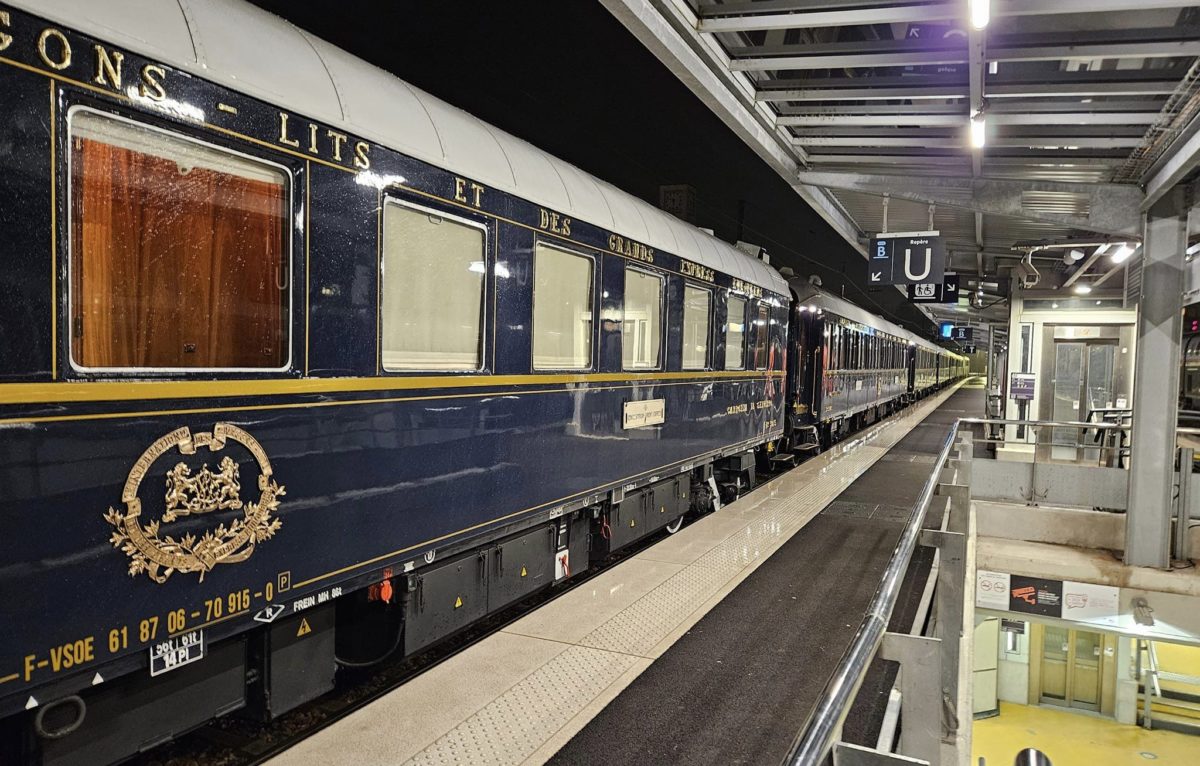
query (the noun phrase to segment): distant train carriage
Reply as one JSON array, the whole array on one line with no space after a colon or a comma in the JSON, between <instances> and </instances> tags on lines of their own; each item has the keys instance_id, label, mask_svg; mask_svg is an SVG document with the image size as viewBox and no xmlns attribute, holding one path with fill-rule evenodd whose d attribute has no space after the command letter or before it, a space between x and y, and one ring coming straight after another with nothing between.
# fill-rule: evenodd
<instances>
[{"instance_id":1,"label":"distant train carriage","mask_svg":"<svg viewBox=\"0 0 1200 766\"><path fill-rule=\"evenodd\" d=\"M0 3L0 101L7 123L0 160L0 248L8 257L0 279L0 587L5 604L0 650L0 760L29 758L51 763L107 763L233 709L273 717L331 688L336 661L361 665L389 652L414 653L519 598L584 571L612 551L707 507L718 485L753 469L753 452L782 435L788 290L780 275L754 258L252 7L227 0L149 6L107 0Z\"/></svg>"},{"instance_id":2,"label":"distant train carriage","mask_svg":"<svg viewBox=\"0 0 1200 766\"><path fill-rule=\"evenodd\" d=\"M966 357L950 352L850 303L801 280L792 279L793 304L789 334L792 339L788 373L789 440L796 446L826 445L861 426L876 421L910 401L923 396L967 374Z\"/></svg>"}]
</instances>

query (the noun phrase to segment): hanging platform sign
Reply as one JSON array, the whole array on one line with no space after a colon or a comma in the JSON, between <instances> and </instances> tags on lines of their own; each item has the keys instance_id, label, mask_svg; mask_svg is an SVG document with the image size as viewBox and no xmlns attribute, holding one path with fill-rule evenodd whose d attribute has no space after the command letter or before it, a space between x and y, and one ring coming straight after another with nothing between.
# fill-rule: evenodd
<instances>
[{"instance_id":1,"label":"hanging platform sign","mask_svg":"<svg viewBox=\"0 0 1200 766\"><path fill-rule=\"evenodd\" d=\"M873 285L912 285L941 282L944 276L946 255L944 244L938 231L879 234L874 238L868 258L868 284Z\"/></svg>"},{"instance_id":2,"label":"hanging platform sign","mask_svg":"<svg viewBox=\"0 0 1200 766\"><path fill-rule=\"evenodd\" d=\"M944 274L941 282L931 282L908 285L908 298L911 303L918 304L953 304L958 302L959 292L959 274Z\"/></svg>"}]
</instances>

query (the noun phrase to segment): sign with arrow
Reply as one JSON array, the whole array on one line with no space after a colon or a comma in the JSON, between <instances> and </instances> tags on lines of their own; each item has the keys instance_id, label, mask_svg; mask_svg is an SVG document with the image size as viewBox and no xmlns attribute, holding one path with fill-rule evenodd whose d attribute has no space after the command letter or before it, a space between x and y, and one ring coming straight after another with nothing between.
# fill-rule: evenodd
<instances>
[{"instance_id":1,"label":"sign with arrow","mask_svg":"<svg viewBox=\"0 0 1200 766\"><path fill-rule=\"evenodd\" d=\"M941 283L928 283L912 284L908 286L908 298L911 303L920 304L950 304L957 303L959 294L959 276L955 274L944 274Z\"/></svg>"},{"instance_id":2,"label":"sign with arrow","mask_svg":"<svg viewBox=\"0 0 1200 766\"><path fill-rule=\"evenodd\" d=\"M938 231L890 233L877 235L873 241L868 260L868 285L913 285L925 283L937 283L943 281L946 254L943 242Z\"/></svg>"}]
</instances>

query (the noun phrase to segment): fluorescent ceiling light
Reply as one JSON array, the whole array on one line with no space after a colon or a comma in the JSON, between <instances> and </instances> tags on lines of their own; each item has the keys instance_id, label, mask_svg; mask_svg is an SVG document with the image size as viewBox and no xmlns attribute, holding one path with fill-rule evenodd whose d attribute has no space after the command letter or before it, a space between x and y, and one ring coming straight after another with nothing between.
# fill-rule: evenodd
<instances>
[{"instance_id":1,"label":"fluorescent ceiling light","mask_svg":"<svg viewBox=\"0 0 1200 766\"><path fill-rule=\"evenodd\" d=\"M982 113L978 113L971 118L970 127L970 144L973 149L981 149L985 146L986 140L986 119Z\"/></svg>"},{"instance_id":2,"label":"fluorescent ceiling light","mask_svg":"<svg viewBox=\"0 0 1200 766\"><path fill-rule=\"evenodd\" d=\"M973 28L977 30L982 30L986 28L990 19L990 0L969 0L969 9L970 21Z\"/></svg>"},{"instance_id":3,"label":"fluorescent ceiling light","mask_svg":"<svg viewBox=\"0 0 1200 766\"><path fill-rule=\"evenodd\" d=\"M1124 262L1136 251L1127 244L1122 243L1112 255L1110 255L1112 263L1117 264Z\"/></svg>"},{"instance_id":4,"label":"fluorescent ceiling light","mask_svg":"<svg viewBox=\"0 0 1200 766\"><path fill-rule=\"evenodd\" d=\"M1105 254L1111 247L1111 243L1106 243L1099 246L1094 254L1098 256Z\"/></svg>"},{"instance_id":5,"label":"fluorescent ceiling light","mask_svg":"<svg viewBox=\"0 0 1200 766\"><path fill-rule=\"evenodd\" d=\"M1082 284L1077 284L1074 288L1074 293L1081 295L1085 295L1091 293L1092 287L1088 285Z\"/></svg>"},{"instance_id":6,"label":"fluorescent ceiling light","mask_svg":"<svg viewBox=\"0 0 1200 766\"><path fill-rule=\"evenodd\" d=\"M1186 249L1186 255L1194 255L1198 252L1200 252L1200 242L1197 242Z\"/></svg>"}]
</instances>

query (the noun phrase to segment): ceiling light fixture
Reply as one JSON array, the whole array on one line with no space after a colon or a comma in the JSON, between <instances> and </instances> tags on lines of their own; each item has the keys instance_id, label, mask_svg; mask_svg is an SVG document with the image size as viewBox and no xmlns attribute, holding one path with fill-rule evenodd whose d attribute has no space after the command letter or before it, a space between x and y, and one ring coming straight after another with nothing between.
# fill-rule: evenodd
<instances>
[{"instance_id":1,"label":"ceiling light fixture","mask_svg":"<svg viewBox=\"0 0 1200 766\"><path fill-rule=\"evenodd\" d=\"M979 112L971 117L970 126L970 144L972 149L983 149L986 143L986 119L983 113Z\"/></svg>"},{"instance_id":2,"label":"ceiling light fixture","mask_svg":"<svg viewBox=\"0 0 1200 766\"><path fill-rule=\"evenodd\" d=\"M1113 264L1119 264L1129 259L1135 251L1135 249L1122 242L1110 257Z\"/></svg>"},{"instance_id":3,"label":"ceiling light fixture","mask_svg":"<svg viewBox=\"0 0 1200 766\"><path fill-rule=\"evenodd\" d=\"M969 5L969 9L970 21L973 28L977 30L982 30L986 28L990 19L990 0L970 0Z\"/></svg>"},{"instance_id":4,"label":"ceiling light fixture","mask_svg":"<svg viewBox=\"0 0 1200 766\"><path fill-rule=\"evenodd\" d=\"M1074 288L1074 293L1080 295L1084 295L1088 294L1092 292L1092 287L1088 285L1082 284L1077 284Z\"/></svg>"}]
</instances>

